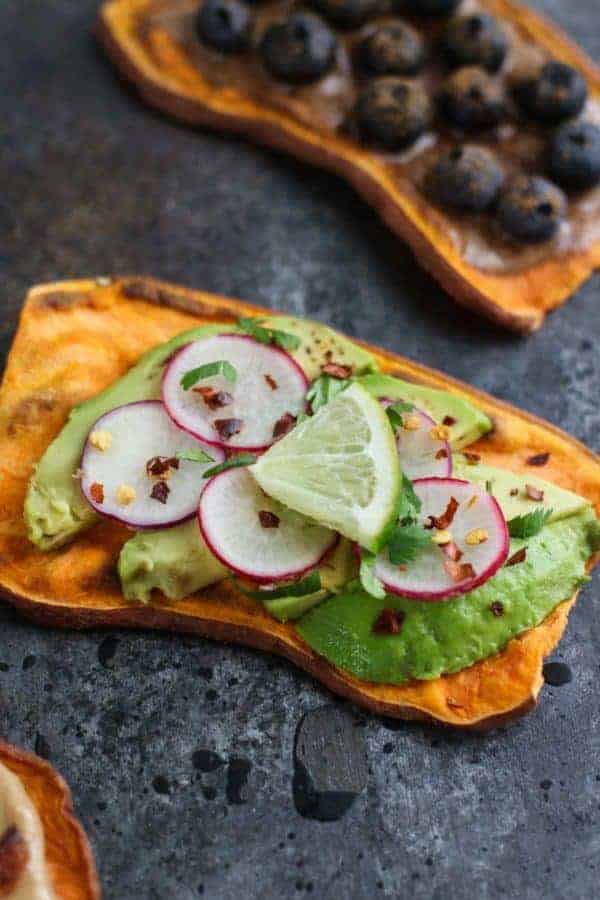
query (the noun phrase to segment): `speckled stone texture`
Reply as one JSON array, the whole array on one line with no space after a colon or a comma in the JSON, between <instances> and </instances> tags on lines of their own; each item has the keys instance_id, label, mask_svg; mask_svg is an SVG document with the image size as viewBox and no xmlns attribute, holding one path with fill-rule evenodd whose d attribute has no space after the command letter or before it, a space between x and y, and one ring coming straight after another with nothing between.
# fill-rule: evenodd
<instances>
[{"instance_id":1,"label":"speckled stone texture","mask_svg":"<svg viewBox=\"0 0 600 900\"><path fill-rule=\"evenodd\" d=\"M585 589L556 657L570 664L574 679L563 687L545 688L539 709L507 732L470 738L365 715L339 702L292 666L261 653L198 640L141 633L70 633L33 628L3 608L0 650L0 730L4 737L48 756L71 783L76 805L93 843L107 900L190 900L201 896L216 900L296 900L307 895L324 900L391 898L575 900L597 896L600 838L600 712L598 702L600 621L595 605L600 578ZM142 272L317 318L453 374L555 422L598 450L600 445L599 279L592 279L569 305L551 316L542 331L527 340L501 333L451 304L365 205L337 179L233 138L184 129L147 110L116 77L90 36L98 0L4 0L0 6L0 206L1 350L8 350L24 293L30 283L86 275ZM299 816L293 797L294 735L304 713L325 704L344 707L364 740L368 769L367 786L337 823ZM536 0L599 58L598 0Z\"/></svg>"}]
</instances>

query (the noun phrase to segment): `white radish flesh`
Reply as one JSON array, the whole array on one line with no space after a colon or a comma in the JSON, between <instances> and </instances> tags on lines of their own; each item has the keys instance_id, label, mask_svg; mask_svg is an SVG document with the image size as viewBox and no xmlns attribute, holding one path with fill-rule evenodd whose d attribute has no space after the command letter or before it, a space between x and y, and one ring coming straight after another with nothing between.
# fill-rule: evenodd
<instances>
[{"instance_id":1,"label":"white radish flesh","mask_svg":"<svg viewBox=\"0 0 600 900\"><path fill-rule=\"evenodd\" d=\"M236 468L227 470L211 479L201 498L198 513L201 533L211 551L231 571L263 584L285 581L300 576L316 566L337 541L337 536L334 532L315 524L271 499L264 493L246 468Z\"/></svg>"},{"instance_id":2,"label":"white radish flesh","mask_svg":"<svg viewBox=\"0 0 600 900\"><path fill-rule=\"evenodd\" d=\"M197 437L215 445L242 450L260 450L269 446L286 431L304 407L308 382L302 370L289 354L277 347L263 344L248 336L226 334L191 343L180 350L165 369L162 386L162 397L169 414L177 425ZM233 383L220 374L204 378L185 391L180 381L187 373L207 364L226 360L235 369L236 377Z\"/></svg>"},{"instance_id":3,"label":"white radish flesh","mask_svg":"<svg viewBox=\"0 0 600 900\"><path fill-rule=\"evenodd\" d=\"M140 401L119 407L102 416L92 427L84 448L81 463L81 488L86 499L99 514L112 518L136 529L168 527L190 518L195 514L202 491L207 483L202 477L205 470L223 461L225 457L223 451L199 441L174 425L160 401ZM188 461L177 458L177 453L207 453L213 460L204 462Z\"/></svg>"},{"instance_id":4,"label":"white radish flesh","mask_svg":"<svg viewBox=\"0 0 600 900\"><path fill-rule=\"evenodd\" d=\"M429 477L448 478L452 473L452 455L449 443L439 436L437 424L426 413L415 407L412 411L400 413L404 424L394 429L401 468L405 475L411 480ZM382 399L382 404L386 407L393 405L393 401Z\"/></svg>"},{"instance_id":5,"label":"white radish flesh","mask_svg":"<svg viewBox=\"0 0 600 900\"><path fill-rule=\"evenodd\" d=\"M506 560L509 549L509 535L504 517L496 500L480 486L457 479L426 478L413 482L414 491L423 504L418 517L420 525L431 526L434 518L442 528L428 528L428 533L446 541L441 545L432 542L414 561L401 566L393 565L386 549L377 557L374 572L389 592L416 599L433 601L446 599L472 590L490 578Z\"/></svg>"}]
</instances>

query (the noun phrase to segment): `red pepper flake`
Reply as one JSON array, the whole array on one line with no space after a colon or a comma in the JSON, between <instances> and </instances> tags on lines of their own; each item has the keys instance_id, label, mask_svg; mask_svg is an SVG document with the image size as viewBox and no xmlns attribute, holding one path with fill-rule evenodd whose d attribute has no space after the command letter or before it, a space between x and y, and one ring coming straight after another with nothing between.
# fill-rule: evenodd
<instances>
[{"instance_id":1,"label":"red pepper flake","mask_svg":"<svg viewBox=\"0 0 600 900\"><path fill-rule=\"evenodd\" d=\"M523 547L517 551L509 558L505 564L506 567L512 566L521 563L525 561L527 553L527 547Z\"/></svg>"},{"instance_id":2,"label":"red pepper flake","mask_svg":"<svg viewBox=\"0 0 600 900\"><path fill-rule=\"evenodd\" d=\"M541 502L544 498L544 491L534 487L534 486L527 484L525 486L525 491L528 498L534 501Z\"/></svg>"},{"instance_id":3,"label":"red pepper flake","mask_svg":"<svg viewBox=\"0 0 600 900\"><path fill-rule=\"evenodd\" d=\"M270 511L264 510L259 510L258 515L261 526L266 529L269 528L277 528L280 523L280 518L274 513Z\"/></svg>"},{"instance_id":4,"label":"red pepper flake","mask_svg":"<svg viewBox=\"0 0 600 900\"><path fill-rule=\"evenodd\" d=\"M446 449L442 448L436 452L435 457L437 459L444 459L448 457L448 453Z\"/></svg>"},{"instance_id":5,"label":"red pepper flake","mask_svg":"<svg viewBox=\"0 0 600 900\"><path fill-rule=\"evenodd\" d=\"M495 617L501 617L504 613L504 608L503 604L499 601L494 601L490 606L490 610Z\"/></svg>"},{"instance_id":6,"label":"red pepper flake","mask_svg":"<svg viewBox=\"0 0 600 900\"><path fill-rule=\"evenodd\" d=\"M212 410L217 410L229 405L233 402L233 397L229 392L223 391L218 391L211 387L200 387L191 389L201 396L205 404Z\"/></svg>"},{"instance_id":7,"label":"red pepper flake","mask_svg":"<svg viewBox=\"0 0 600 900\"><path fill-rule=\"evenodd\" d=\"M469 563L459 563L447 558L444 562L444 567L447 573L452 579L454 582L458 583L475 576L475 572L472 565Z\"/></svg>"},{"instance_id":8,"label":"red pepper flake","mask_svg":"<svg viewBox=\"0 0 600 900\"><path fill-rule=\"evenodd\" d=\"M550 452L542 452L531 456L526 459L526 465L541 467L546 465L550 457Z\"/></svg>"},{"instance_id":9,"label":"red pepper flake","mask_svg":"<svg viewBox=\"0 0 600 900\"><path fill-rule=\"evenodd\" d=\"M453 416L447 415L443 418L442 424L446 426L450 427L456 424L457 420Z\"/></svg>"},{"instance_id":10,"label":"red pepper flake","mask_svg":"<svg viewBox=\"0 0 600 900\"><path fill-rule=\"evenodd\" d=\"M235 418L230 418L228 419L219 419L214 421L213 425L219 436L223 440L227 440L240 432L243 426L243 420Z\"/></svg>"},{"instance_id":11,"label":"red pepper flake","mask_svg":"<svg viewBox=\"0 0 600 900\"><path fill-rule=\"evenodd\" d=\"M474 465L480 462L481 457L480 454L470 451L463 451L463 454L466 460L470 465Z\"/></svg>"},{"instance_id":12,"label":"red pepper flake","mask_svg":"<svg viewBox=\"0 0 600 900\"><path fill-rule=\"evenodd\" d=\"M5 897L13 894L22 876L30 857L29 849L21 833L15 825L11 825L5 830L0 839L0 896Z\"/></svg>"},{"instance_id":13,"label":"red pepper flake","mask_svg":"<svg viewBox=\"0 0 600 900\"><path fill-rule=\"evenodd\" d=\"M265 380L268 385L272 390L276 390L278 387L278 385L275 379L269 374L265 374L264 377Z\"/></svg>"},{"instance_id":14,"label":"red pepper flake","mask_svg":"<svg viewBox=\"0 0 600 900\"><path fill-rule=\"evenodd\" d=\"M94 482L90 487L90 494L94 502L100 504L104 503L104 489L102 483Z\"/></svg>"},{"instance_id":15,"label":"red pepper flake","mask_svg":"<svg viewBox=\"0 0 600 900\"><path fill-rule=\"evenodd\" d=\"M321 371L325 374L337 379L346 379L350 377L352 373L352 367L347 365L340 364L333 362L328 362L321 367Z\"/></svg>"},{"instance_id":16,"label":"red pepper flake","mask_svg":"<svg viewBox=\"0 0 600 900\"><path fill-rule=\"evenodd\" d=\"M163 504L166 504L170 491L168 484L164 481L158 481L153 487L150 495L151 499L154 499Z\"/></svg>"},{"instance_id":17,"label":"red pepper flake","mask_svg":"<svg viewBox=\"0 0 600 900\"><path fill-rule=\"evenodd\" d=\"M510 490L510 496L517 496L519 492L518 488L514 488Z\"/></svg>"},{"instance_id":18,"label":"red pepper flake","mask_svg":"<svg viewBox=\"0 0 600 900\"><path fill-rule=\"evenodd\" d=\"M179 460L175 457L154 456L147 461L146 466L146 472L149 477L160 477L165 475L171 469L179 470Z\"/></svg>"},{"instance_id":19,"label":"red pepper flake","mask_svg":"<svg viewBox=\"0 0 600 900\"><path fill-rule=\"evenodd\" d=\"M384 608L373 624L372 629L373 633L378 634L398 634L400 631L405 618L405 612L391 608Z\"/></svg>"},{"instance_id":20,"label":"red pepper flake","mask_svg":"<svg viewBox=\"0 0 600 900\"><path fill-rule=\"evenodd\" d=\"M273 438L278 439L284 436L293 428L296 423L296 417L286 411L275 424L273 431Z\"/></svg>"},{"instance_id":21,"label":"red pepper flake","mask_svg":"<svg viewBox=\"0 0 600 900\"><path fill-rule=\"evenodd\" d=\"M463 555L463 553L453 540L441 547L445 555L450 559L456 562L460 561Z\"/></svg>"},{"instance_id":22,"label":"red pepper flake","mask_svg":"<svg viewBox=\"0 0 600 900\"><path fill-rule=\"evenodd\" d=\"M423 525L427 529L445 530L449 528L453 520L459 505L457 501L454 497L451 497L444 513L440 517L432 516L428 516L428 521Z\"/></svg>"}]
</instances>

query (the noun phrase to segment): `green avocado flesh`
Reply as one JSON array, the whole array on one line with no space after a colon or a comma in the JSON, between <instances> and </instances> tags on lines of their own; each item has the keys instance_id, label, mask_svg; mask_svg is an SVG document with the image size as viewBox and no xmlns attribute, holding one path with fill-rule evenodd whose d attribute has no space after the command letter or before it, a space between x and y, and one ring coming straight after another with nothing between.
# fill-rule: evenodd
<instances>
[{"instance_id":1,"label":"green avocado flesh","mask_svg":"<svg viewBox=\"0 0 600 900\"><path fill-rule=\"evenodd\" d=\"M360 679L381 683L400 684L412 679L426 680L460 670L501 650L512 637L539 624L561 602L586 581L585 566L587 560L600 543L599 524L591 512L585 511L545 527L538 535L526 541L511 541L511 555L523 546L527 546L526 562L503 568L485 584L471 592L447 601L423 602L390 595L379 601L359 588L347 590L327 599L304 615L294 627L311 648L330 662ZM372 626L384 608L400 609L405 615L400 632L390 636L373 633ZM495 615L490 607L498 601L502 604L502 615Z\"/></svg>"}]
</instances>

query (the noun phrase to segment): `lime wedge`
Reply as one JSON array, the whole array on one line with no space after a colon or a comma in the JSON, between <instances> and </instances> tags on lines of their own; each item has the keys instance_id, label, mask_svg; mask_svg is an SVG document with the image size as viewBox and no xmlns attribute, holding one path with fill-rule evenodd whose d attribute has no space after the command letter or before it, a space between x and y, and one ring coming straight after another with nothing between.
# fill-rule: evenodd
<instances>
[{"instance_id":1,"label":"lime wedge","mask_svg":"<svg viewBox=\"0 0 600 900\"><path fill-rule=\"evenodd\" d=\"M299 423L290 433L264 453L250 470L262 489L276 500L375 552L385 541L387 530L394 524L401 488L401 473L394 436L386 414L380 403L356 382L338 395L314 415Z\"/></svg>"}]
</instances>

